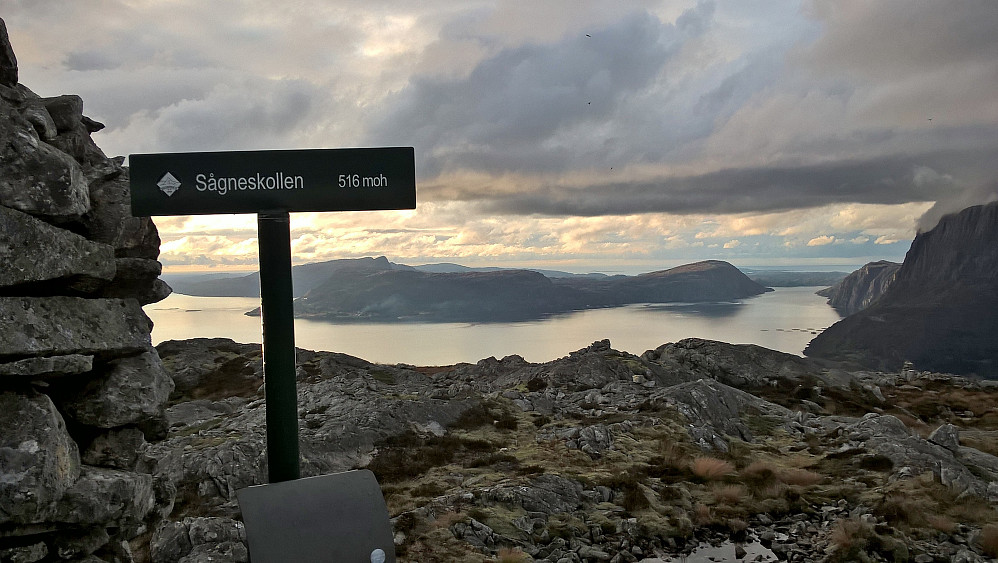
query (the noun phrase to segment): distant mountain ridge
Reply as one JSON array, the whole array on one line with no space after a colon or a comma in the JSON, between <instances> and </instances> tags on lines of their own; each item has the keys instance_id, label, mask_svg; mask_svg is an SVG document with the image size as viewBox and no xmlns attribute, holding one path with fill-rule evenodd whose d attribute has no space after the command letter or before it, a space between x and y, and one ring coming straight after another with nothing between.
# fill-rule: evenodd
<instances>
[{"instance_id":1,"label":"distant mountain ridge","mask_svg":"<svg viewBox=\"0 0 998 563\"><path fill-rule=\"evenodd\" d=\"M732 265L718 261L707 261L637 276L584 276L548 277L538 272L524 270L471 271L450 273L425 272L414 269L340 270L296 301L296 315L319 319L384 321L405 320L439 322L487 322L528 320L568 311L618 306L642 302L728 301L757 295L770 290L750 280Z\"/></svg>"},{"instance_id":2,"label":"distant mountain ridge","mask_svg":"<svg viewBox=\"0 0 998 563\"><path fill-rule=\"evenodd\" d=\"M894 370L910 359L917 369L998 377L998 279L998 201L985 205L975 206L942 218L935 228L916 236L894 281L880 299L867 308L840 321L816 337L805 350L805 354L823 358L854 361L871 368Z\"/></svg>"},{"instance_id":3,"label":"distant mountain ridge","mask_svg":"<svg viewBox=\"0 0 998 563\"><path fill-rule=\"evenodd\" d=\"M731 301L772 291L752 281L731 264L719 261L706 261L636 276L572 275L551 278L536 271L516 270L433 272L391 263L384 256L376 259L342 260L296 267L296 316L330 320L460 322L486 322L530 320L568 311L620 306L633 303L704 302ZM230 280L212 280L199 288L244 288L257 280L255 273ZM180 285L178 291L184 292L190 288Z\"/></svg>"},{"instance_id":4,"label":"distant mountain ridge","mask_svg":"<svg viewBox=\"0 0 998 563\"><path fill-rule=\"evenodd\" d=\"M470 267L454 263L437 263L412 266L391 262L384 255L376 258L341 259L301 265L293 267L293 279L294 297L299 298L326 280L334 272L341 269L412 270L430 273L460 273L509 271L517 268L489 267ZM209 297L259 297L259 275L254 273L164 274L163 278L178 294ZM774 270L743 270L749 279L765 287L830 286L846 277L846 272L817 272ZM537 272L548 278L575 280L581 279L602 280L621 279L629 277L622 274L586 273L582 274L546 269L523 268L523 270Z\"/></svg>"}]
</instances>

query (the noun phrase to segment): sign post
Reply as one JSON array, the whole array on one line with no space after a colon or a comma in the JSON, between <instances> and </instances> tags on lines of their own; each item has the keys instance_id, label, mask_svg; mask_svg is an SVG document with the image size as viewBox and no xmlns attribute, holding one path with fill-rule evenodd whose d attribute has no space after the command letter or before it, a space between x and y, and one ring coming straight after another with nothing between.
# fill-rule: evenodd
<instances>
[{"instance_id":1,"label":"sign post","mask_svg":"<svg viewBox=\"0 0 998 563\"><path fill-rule=\"evenodd\" d=\"M293 293L291 272L290 215L286 212L258 213L258 233L264 361L267 437L268 451L268 480L273 483L300 478L299 457L296 374L293 315Z\"/></svg>"},{"instance_id":2,"label":"sign post","mask_svg":"<svg viewBox=\"0 0 998 563\"><path fill-rule=\"evenodd\" d=\"M257 213L258 229L267 433L268 478L273 483L300 478L290 236L290 212L415 209L414 148L410 147L377 148L139 154L129 155L132 216L146 216Z\"/></svg>"}]
</instances>

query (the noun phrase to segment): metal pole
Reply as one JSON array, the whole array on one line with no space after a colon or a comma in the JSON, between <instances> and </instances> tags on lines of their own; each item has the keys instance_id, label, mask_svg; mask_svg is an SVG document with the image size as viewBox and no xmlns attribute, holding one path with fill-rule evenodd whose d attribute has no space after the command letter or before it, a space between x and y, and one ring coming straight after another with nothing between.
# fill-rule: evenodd
<instances>
[{"instance_id":1,"label":"metal pole","mask_svg":"<svg viewBox=\"0 0 998 563\"><path fill-rule=\"evenodd\" d=\"M265 388L268 474L270 483L300 478L296 378L293 313L293 295L291 271L290 218L288 212L258 213L258 229Z\"/></svg>"}]
</instances>

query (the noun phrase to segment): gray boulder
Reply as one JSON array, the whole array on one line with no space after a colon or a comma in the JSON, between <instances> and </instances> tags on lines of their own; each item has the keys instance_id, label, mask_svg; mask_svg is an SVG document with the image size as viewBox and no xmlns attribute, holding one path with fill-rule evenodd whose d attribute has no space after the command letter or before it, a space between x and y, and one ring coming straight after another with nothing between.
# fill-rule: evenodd
<instances>
[{"instance_id":1,"label":"gray boulder","mask_svg":"<svg viewBox=\"0 0 998 563\"><path fill-rule=\"evenodd\" d=\"M111 428L139 423L164 416L164 407L173 389L173 382L164 370L161 360L154 350L150 349L141 355L114 360L109 364L107 373L102 376L93 378L78 392L60 402L60 406L67 415L80 423L101 428Z\"/></svg>"},{"instance_id":2,"label":"gray boulder","mask_svg":"<svg viewBox=\"0 0 998 563\"><path fill-rule=\"evenodd\" d=\"M82 98L76 95L62 95L55 97L42 99L42 102L60 133L74 129L76 125L81 122L83 115L83 102Z\"/></svg>"},{"instance_id":3,"label":"gray boulder","mask_svg":"<svg viewBox=\"0 0 998 563\"><path fill-rule=\"evenodd\" d=\"M5 207L0 207L0 263L5 264L0 270L0 286L15 286L45 282L51 286L54 282L75 293L89 293L114 278L116 270L113 248L108 245L91 241L67 230L57 228L22 212Z\"/></svg>"},{"instance_id":4,"label":"gray boulder","mask_svg":"<svg viewBox=\"0 0 998 563\"><path fill-rule=\"evenodd\" d=\"M172 290L168 284L159 278L162 271L162 264L156 260L141 258L123 257L115 259L115 276L111 284L106 286L102 294L103 297L116 298L125 298L129 297L137 299L141 305L145 305L161 301L171 294Z\"/></svg>"},{"instance_id":5,"label":"gray boulder","mask_svg":"<svg viewBox=\"0 0 998 563\"><path fill-rule=\"evenodd\" d=\"M0 99L0 137L8 140L0 149L0 205L17 209L34 215L63 220L77 218L90 210L90 196L88 183L79 164L69 155L40 140L34 126L21 116L16 109Z\"/></svg>"},{"instance_id":6,"label":"gray boulder","mask_svg":"<svg viewBox=\"0 0 998 563\"><path fill-rule=\"evenodd\" d=\"M51 378L56 379L71 375L86 373L92 370L94 357L91 355L72 354L56 356L31 358L0 364L0 380L8 379L29 379L42 380Z\"/></svg>"},{"instance_id":7,"label":"gray boulder","mask_svg":"<svg viewBox=\"0 0 998 563\"><path fill-rule=\"evenodd\" d=\"M67 432L64 420L48 397L39 393L24 394L4 391L0 396L0 428L4 429L0 437L0 525L37 523L45 521L54 511L53 506L77 480L81 471L78 447Z\"/></svg>"},{"instance_id":8,"label":"gray boulder","mask_svg":"<svg viewBox=\"0 0 998 563\"><path fill-rule=\"evenodd\" d=\"M80 478L68 489L63 497L55 506L53 521L83 526L122 527L137 528L155 505L155 497L153 489L153 479L151 475L128 472L111 469L84 466Z\"/></svg>"},{"instance_id":9,"label":"gray boulder","mask_svg":"<svg viewBox=\"0 0 998 563\"><path fill-rule=\"evenodd\" d=\"M33 97L29 97L25 101L22 111L22 115L33 127L41 140L48 142L56 138L58 134L56 125L41 99Z\"/></svg>"},{"instance_id":10,"label":"gray boulder","mask_svg":"<svg viewBox=\"0 0 998 563\"><path fill-rule=\"evenodd\" d=\"M666 344L652 351L646 352L643 357L661 366L671 372L683 374L687 380L709 377L729 386L741 388L761 386L779 379L797 381L816 376L820 371L812 362L801 357L753 345L740 345L696 338L688 338L675 343Z\"/></svg>"},{"instance_id":11,"label":"gray boulder","mask_svg":"<svg viewBox=\"0 0 998 563\"><path fill-rule=\"evenodd\" d=\"M158 257L160 241L157 229L149 217L133 217L131 213L129 178L127 169L122 169L116 160L114 166L102 172L101 177L92 180L90 190L91 211L83 218L87 238L113 246L117 257L144 258L154 260Z\"/></svg>"},{"instance_id":12,"label":"gray boulder","mask_svg":"<svg viewBox=\"0 0 998 563\"><path fill-rule=\"evenodd\" d=\"M9 41L8 33L4 22L0 18L0 85L11 87L15 87L18 82L18 68L15 55Z\"/></svg>"},{"instance_id":13,"label":"gray boulder","mask_svg":"<svg viewBox=\"0 0 998 563\"><path fill-rule=\"evenodd\" d=\"M766 420L770 424L776 425L787 424L790 420L792 413L786 408L759 398L751 394L710 379L702 379L697 381L673 386L658 392L652 396L654 400L673 404L690 423L688 430L695 443L706 451L718 449L727 451L718 438L718 434L736 438L751 443L754 439L753 433L742 417L751 416Z\"/></svg>"},{"instance_id":14,"label":"gray boulder","mask_svg":"<svg viewBox=\"0 0 998 563\"><path fill-rule=\"evenodd\" d=\"M248 553L245 545L246 539L244 526L241 522L227 518L207 517L189 517L177 522L164 522L154 532L150 543L151 563L188 563L216 561L239 563L248 561Z\"/></svg>"},{"instance_id":15,"label":"gray boulder","mask_svg":"<svg viewBox=\"0 0 998 563\"><path fill-rule=\"evenodd\" d=\"M83 462L90 465L130 471L134 469L141 453L147 445L143 434L138 428L126 427L109 430L98 435L84 450L81 455Z\"/></svg>"},{"instance_id":16,"label":"gray boulder","mask_svg":"<svg viewBox=\"0 0 998 563\"><path fill-rule=\"evenodd\" d=\"M0 297L0 360L4 356L48 356L74 354L91 354L98 355L143 353L151 347L151 322L134 299L88 299L73 297Z\"/></svg>"},{"instance_id":17,"label":"gray boulder","mask_svg":"<svg viewBox=\"0 0 998 563\"><path fill-rule=\"evenodd\" d=\"M954 453L958 453L960 449L959 434L957 427L951 424L942 424L927 437L928 441L941 446Z\"/></svg>"}]
</instances>

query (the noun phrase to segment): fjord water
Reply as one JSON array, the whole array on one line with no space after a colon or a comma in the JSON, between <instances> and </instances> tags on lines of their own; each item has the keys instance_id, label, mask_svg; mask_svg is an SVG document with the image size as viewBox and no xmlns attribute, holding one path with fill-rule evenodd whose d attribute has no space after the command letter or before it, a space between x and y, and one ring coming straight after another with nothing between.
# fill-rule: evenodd
<instances>
[{"instance_id":1,"label":"fjord water","mask_svg":"<svg viewBox=\"0 0 998 563\"><path fill-rule=\"evenodd\" d=\"M295 342L298 347L311 350L341 352L381 364L446 365L517 354L532 362L544 362L559 358L599 340L609 339L613 348L635 354L692 336L734 343L750 343L798 355L815 335L841 318L826 302L825 298L813 294L821 287L790 287L735 302L712 304L643 304L575 312L535 321L511 323L334 323L301 319L295 321ZM155 325L152 334L154 345L166 340L202 337L223 337L246 343L262 342L261 320L243 314L259 305L258 298L201 297L173 294L163 301L144 307Z\"/></svg>"}]
</instances>

